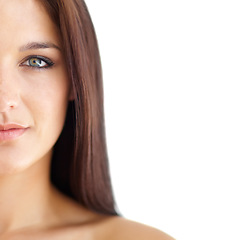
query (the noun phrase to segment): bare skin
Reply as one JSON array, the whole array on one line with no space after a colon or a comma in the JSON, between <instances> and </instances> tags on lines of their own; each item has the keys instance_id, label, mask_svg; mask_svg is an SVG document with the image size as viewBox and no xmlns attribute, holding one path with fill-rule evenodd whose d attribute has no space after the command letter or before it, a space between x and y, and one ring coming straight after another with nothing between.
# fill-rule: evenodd
<instances>
[{"instance_id":1,"label":"bare skin","mask_svg":"<svg viewBox=\"0 0 240 240\"><path fill-rule=\"evenodd\" d=\"M61 40L55 26L43 8L33 0L0 0L0 125L11 123L17 123L23 125L27 130L21 136L11 140L0 140L0 240L39 240L43 239L70 240L90 240L151 239L168 240L172 238L158 230L118 217L109 217L91 212L56 190L49 180L50 165L52 154L52 149L60 134L64 123L68 101L72 100L71 85L67 77L65 63L61 50ZM27 49L30 42L50 42L57 46L44 49ZM54 63L53 67L49 67L52 63L44 61L42 57L49 59Z\"/></svg>"}]
</instances>

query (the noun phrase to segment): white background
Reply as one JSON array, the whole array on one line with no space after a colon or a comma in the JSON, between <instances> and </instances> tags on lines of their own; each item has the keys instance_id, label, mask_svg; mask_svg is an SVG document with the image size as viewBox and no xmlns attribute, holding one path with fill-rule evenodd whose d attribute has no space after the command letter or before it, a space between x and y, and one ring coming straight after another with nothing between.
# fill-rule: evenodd
<instances>
[{"instance_id":1,"label":"white background","mask_svg":"<svg viewBox=\"0 0 240 240\"><path fill-rule=\"evenodd\" d=\"M97 32L102 60L104 78L106 125L110 164L115 195L120 209L125 217L156 227L168 233L177 239L192 240L240 240L240 193L239 155L240 135L240 8L237 1L189 0L144 0L86 0Z\"/></svg>"}]
</instances>

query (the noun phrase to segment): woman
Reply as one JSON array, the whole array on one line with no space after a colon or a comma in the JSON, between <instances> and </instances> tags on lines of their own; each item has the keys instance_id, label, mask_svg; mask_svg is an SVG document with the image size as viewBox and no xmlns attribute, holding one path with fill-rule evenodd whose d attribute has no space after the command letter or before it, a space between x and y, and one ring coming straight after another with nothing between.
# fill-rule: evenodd
<instances>
[{"instance_id":1,"label":"woman","mask_svg":"<svg viewBox=\"0 0 240 240\"><path fill-rule=\"evenodd\" d=\"M47 1L33 0L0 0L0 214L0 239L7 239L105 239L115 240L120 239L173 239L162 232L124 219L116 212L108 170L104 126L102 85L100 59L94 29L84 1L78 0L51 0Z\"/></svg>"}]
</instances>

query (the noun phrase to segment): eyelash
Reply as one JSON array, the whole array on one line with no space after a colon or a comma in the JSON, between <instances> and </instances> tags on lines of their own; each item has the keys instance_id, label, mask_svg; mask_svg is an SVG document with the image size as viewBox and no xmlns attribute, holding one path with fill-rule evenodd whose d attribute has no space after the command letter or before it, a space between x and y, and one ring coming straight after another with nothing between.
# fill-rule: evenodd
<instances>
[{"instance_id":1,"label":"eyelash","mask_svg":"<svg viewBox=\"0 0 240 240\"><path fill-rule=\"evenodd\" d=\"M50 68L53 67L54 63L53 61L48 58L41 56L35 55L31 55L33 56L29 56L23 60L23 62L19 65L21 66L30 68L36 70L45 70ZM34 66L23 64L27 62L28 62L29 65L29 61L34 58L35 58L44 62L48 65L47 66L41 67Z\"/></svg>"}]
</instances>

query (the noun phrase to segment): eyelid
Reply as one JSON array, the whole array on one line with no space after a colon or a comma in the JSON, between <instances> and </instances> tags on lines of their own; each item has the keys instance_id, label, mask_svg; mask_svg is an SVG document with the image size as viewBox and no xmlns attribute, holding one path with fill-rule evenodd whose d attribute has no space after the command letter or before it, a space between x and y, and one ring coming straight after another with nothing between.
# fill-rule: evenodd
<instances>
[{"instance_id":1,"label":"eyelid","mask_svg":"<svg viewBox=\"0 0 240 240\"><path fill-rule=\"evenodd\" d=\"M21 66L37 69L44 69L52 67L54 64L54 62L50 59L49 58L38 55L30 55L23 59L19 65L20 66ZM41 60L45 62L47 62L45 63L49 66L40 67L27 65L25 64L23 64L31 59L33 58L36 58Z\"/></svg>"}]
</instances>

